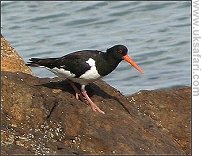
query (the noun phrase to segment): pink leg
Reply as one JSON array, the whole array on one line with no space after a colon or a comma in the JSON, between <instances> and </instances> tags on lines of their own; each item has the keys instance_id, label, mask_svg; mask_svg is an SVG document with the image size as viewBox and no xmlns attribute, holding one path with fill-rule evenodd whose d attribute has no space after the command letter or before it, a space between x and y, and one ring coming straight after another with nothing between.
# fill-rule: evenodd
<instances>
[{"instance_id":1,"label":"pink leg","mask_svg":"<svg viewBox=\"0 0 202 156\"><path fill-rule=\"evenodd\" d=\"M81 92L84 96L90 105L92 109L92 110L96 112L97 111L103 114L105 114L104 111L103 111L94 103L93 102L88 95L85 89L85 87L86 86L82 85L82 91Z\"/></svg>"},{"instance_id":2,"label":"pink leg","mask_svg":"<svg viewBox=\"0 0 202 156\"><path fill-rule=\"evenodd\" d=\"M75 96L78 101L79 99L80 98L84 103L85 101L85 100L78 88L77 88L71 80L68 80L68 81L74 90L75 92Z\"/></svg>"}]
</instances>

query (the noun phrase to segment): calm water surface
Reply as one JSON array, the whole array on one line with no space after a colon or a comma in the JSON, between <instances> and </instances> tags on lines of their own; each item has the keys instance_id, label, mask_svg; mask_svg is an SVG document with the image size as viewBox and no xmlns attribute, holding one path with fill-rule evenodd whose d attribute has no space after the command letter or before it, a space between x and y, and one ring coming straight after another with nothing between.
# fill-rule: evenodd
<instances>
[{"instance_id":1,"label":"calm water surface","mask_svg":"<svg viewBox=\"0 0 202 156\"><path fill-rule=\"evenodd\" d=\"M26 62L31 57L57 57L65 55L74 51L85 49L95 49L104 51L108 48L116 44L123 44L127 46L129 50L129 55L141 66L145 73L142 75L124 61L119 64L118 68L103 79L108 83L122 92L123 94L128 95L141 90L150 90L162 88L166 88L185 85L190 87L191 83L191 2L173 2L165 1L161 2L155 1L154 2L148 1L137 2L133 1L127 2L103 2L101 1L97 2L93 1L87 2L61 2L35 1L27 2L23 1L19 2L1 2L2 15L1 18L3 27L2 32L4 36L17 50ZM34 74L39 77L54 77L56 76L47 70L39 68L33 68Z\"/></svg>"}]
</instances>

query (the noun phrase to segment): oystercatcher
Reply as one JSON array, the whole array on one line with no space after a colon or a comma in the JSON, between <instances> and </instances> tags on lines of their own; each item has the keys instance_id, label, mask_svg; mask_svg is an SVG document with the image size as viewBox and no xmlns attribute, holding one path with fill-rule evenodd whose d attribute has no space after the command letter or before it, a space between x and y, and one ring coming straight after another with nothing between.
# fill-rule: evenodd
<instances>
[{"instance_id":1,"label":"oystercatcher","mask_svg":"<svg viewBox=\"0 0 202 156\"><path fill-rule=\"evenodd\" d=\"M107 75L113 71L123 59L124 60L126 61L134 67L140 72L143 73L143 70L127 55L128 49L123 45L116 45L106 50L106 52L102 52L97 50L87 50L77 51L61 57L57 58L31 58L27 65L29 66L36 67L45 67L49 70L55 74L60 77L63 77L68 79L73 89L75 90L76 94L76 99L80 99L90 105L93 111L97 111L104 114L104 111L103 111L94 103L93 102L88 95L85 89L85 86L92 82L93 82L100 78ZM81 86L81 91L75 86L74 82L79 83Z\"/></svg>"}]
</instances>

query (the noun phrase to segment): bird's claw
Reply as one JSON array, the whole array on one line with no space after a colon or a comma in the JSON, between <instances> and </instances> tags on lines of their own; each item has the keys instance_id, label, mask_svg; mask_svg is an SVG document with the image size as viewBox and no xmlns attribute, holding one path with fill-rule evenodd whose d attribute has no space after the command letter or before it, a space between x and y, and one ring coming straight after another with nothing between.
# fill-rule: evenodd
<instances>
[{"instance_id":1,"label":"bird's claw","mask_svg":"<svg viewBox=\"0 0 202 156\"><path fill-rule=\"evenodd\" d=\"M100 113L105 114L105 112L101 110L98 106L93 103L94 104L90 104L92 109L92 110L96 112L96 111Z\"/></svg>"},{"instance_id":2,"label":"bird's claw","mask_svg":"<svg viewBox=\"0 0 202 156\"><path fill-rule=\"evenodd\" d=\"M84 102L88 104L88 102L86 98L87 97L85 97L80 93L76 93L75 97L76 97L77 100L79 100L79 99Z\"/></svg>"}]
</instances>

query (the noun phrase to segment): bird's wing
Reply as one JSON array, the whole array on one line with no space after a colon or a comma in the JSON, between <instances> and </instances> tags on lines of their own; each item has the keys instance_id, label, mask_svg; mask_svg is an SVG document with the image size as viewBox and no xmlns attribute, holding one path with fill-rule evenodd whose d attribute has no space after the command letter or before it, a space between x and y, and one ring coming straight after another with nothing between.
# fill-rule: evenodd
<instances>
[{"instance_id":1,"label":"bird's wing","mask_svg":"<svg viewBox=\"0 0 202 156\"><path fill-rule=\"evenodd\" d=\"M104 53L99 51L93 50L82 50L84 51L79 51L65 55L65 56L58 58L46 58L42 59L38 58L32 58L31 57L30 62L27 63L28 66L32 66L34 67L41 66L46 67L50 69L56 68L59 69L63 69L72 73L78 78L88 70L92 67L85 61L88 61L90 57L91 58L94 60L100 53Z\"/></svg>"},{"instance_id":2,"label":"bird's wing","mask_svg":"<svg viewBox=\"0 0 202 156\"><path fill-rule=\"evenodd\" d=\"M85 51L80 51L69 54L62 57L57 60L57 68L62 68L76 75L77 78L84 74L85 72L91 68L91 67L86 61L90 60L88 59L90 58L95 59L100 52L99 51L83 50Z\"/></svg>"}]
</instances>

